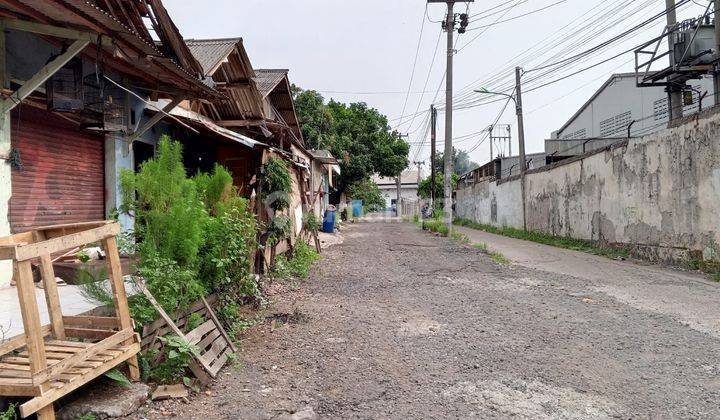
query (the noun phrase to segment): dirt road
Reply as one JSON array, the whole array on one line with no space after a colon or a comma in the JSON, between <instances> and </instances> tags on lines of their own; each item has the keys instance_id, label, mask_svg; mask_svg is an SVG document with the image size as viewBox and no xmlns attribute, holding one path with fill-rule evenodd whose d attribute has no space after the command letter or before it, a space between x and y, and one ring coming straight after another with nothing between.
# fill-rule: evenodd
<instances>
[{"instance_id":1,"label":"dirt road","mask_svg":"<svg viewBox=\"0 0 720 420\"><path fill-rule=\"evenodd\" d=\"M628 303L602 291L592 279L536 270L518 265L500 265L480 251L423 233L411 224L364 223L352 228L342 244L329 249L308 282L278 297L270 312L293 315L283 324L266 322L248 333L238 358L245 366L240 369L226 368L208 392L192 396L190 403L153 404L142 416L157 418L170 415L193 419L414 418L547 418L570 419L603 418L720 418L720 343L715 336L684 324L672 315Z\"/></svg>"}]
</instances>

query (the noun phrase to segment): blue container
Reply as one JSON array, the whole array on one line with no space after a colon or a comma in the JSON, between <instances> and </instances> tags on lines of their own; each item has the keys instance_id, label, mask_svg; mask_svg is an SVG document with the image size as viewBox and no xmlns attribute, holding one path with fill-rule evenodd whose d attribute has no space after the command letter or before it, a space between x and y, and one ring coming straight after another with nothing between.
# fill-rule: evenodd
<instances>
[{"instance_id":1,"label":"blue container","mask_svg":"<svg viewBox=\"0 0 720 420\"><path fill-rule=\"evenodd\" d=\"M362 214L363 201L361 200L352 200L352 211L353 217L360 217Z\"/></svg>"},{"instance_id":2,"label":"blue container","mask_svg":"<svg viewBox=\"0 0 720 420\"><path fill-rule=\"evenodd\" d=\"M336 215L334 210L326 210L323 221L322 231L326 233L334 233L335 225L335 219Z\"/></svg>"}]
</instances>

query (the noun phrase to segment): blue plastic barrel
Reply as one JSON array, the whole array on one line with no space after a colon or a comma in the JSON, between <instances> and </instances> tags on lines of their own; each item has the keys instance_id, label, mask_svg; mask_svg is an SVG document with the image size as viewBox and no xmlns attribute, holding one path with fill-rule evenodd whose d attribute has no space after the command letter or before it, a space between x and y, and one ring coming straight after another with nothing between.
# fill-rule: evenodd
<instances>
[{"instance_id":1,"label":"blue plastic barrel","mask_svg":"<svg viewBox=\"0 0 720 420\"><path fill-rule=\"evenodd\" d=\"M352 211L353 217L360 217L362 214L363 200L352 200Z\"/></svg>"},{"instance_id":2,"label":"blue plastic barrel","mask_svg":"<svg viewBox=\"0 0 720 420\"><path fill-rule=\"evenodd\" d=\"M326 233L334 233L335 225L335 210L327 209L325 213L323 220L322 231Z\"/></svg>"}]
</instances>

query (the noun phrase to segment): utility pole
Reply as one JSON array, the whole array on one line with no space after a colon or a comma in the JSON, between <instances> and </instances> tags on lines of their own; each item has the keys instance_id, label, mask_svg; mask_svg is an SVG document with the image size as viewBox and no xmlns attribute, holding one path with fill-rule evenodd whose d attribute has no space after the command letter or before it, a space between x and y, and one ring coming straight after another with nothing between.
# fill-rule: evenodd
<instances>
[{"instance_id":1,"label":"utility pole","mask_svg":"<svg viewBox=\"0 0 720 420\"><path fill-rule=\"evenodd\" d=\"M522 211L523 215L523 229L527 231L526 210L526 202L525 179L526 167L525 144L524 131L521 82L522 70L518 65L515 72L516 74L516 96L515 96L517 120L518 126L519 152L520 166L521 188Z\"/></svg>"},{"instance_id":2,"label":"utility pole","mask_svg":"<svg viewBox=\"0 0 720 420\"><path fill-rule=\"evenodd\" d=\"M446 75L445 132L444 163L444 221L449 230L452 226L452 197L453 149L452 143L453 121L453 65L454 51L453 38L455 29L456 19L454 12L454 5L456 2L467 3L474 2L474 0L426 0L430 3L447 3L447 14L443 25L447 33L447 52ZM461 24L460 33L464 33L468 23L468 18L467 14L460 15Z\"/></svg>"},{"instance_id":3,"label":"utility pole","mask_svg":"<svg viewBox=\"0 0 720 420\"><path fill-rule=\"evenodd\" d=\"M716 58L720 57L720 0L714 0L714 15L715 19L714 22L715 36L716 54ZM714 91L715 95L714 100L715 105L720 105L720 74L717 69L717 63L715 66L716 68L714 74Z\"/></svg>"},{"instance_id":4,"label":"utility pole","mask_svg":"<svg viewBox=\"0 0 720 420\"><path fill-rule=\"evenodd\" d=\"M437 111L433 105L430 106L431 118L431 156L430 160L431 178L430 183L431 187L430 190L431 200L430 207L433 212L435 203L436 167L436 137L437 115Z\"/></svg>"},{"instance_id":5,"label":"utility pole","mask_svg":"<svg viewBox=\"0 0 720 420\"><path fill-rule=\"evenodd\" d=\"M417 165L417 181L418 187L422 180L421 175L421 166L426 162L422 161L413 161L413 163L416 167Z\"/></svg>"},{"instance_id":6,"label":"utility pole","mask_svg":"<svg viewBox=\"0 0 720 420\"><path fill-rule=\"evenodd\" d=\"M493 139L493 129L494 129L493 125L490 125L488 129L489 130L490 150L490 161L493 161L494 159L493 148L494 137Z\"/></svg>"},{"instance_id":7,"label":"utility pole","mask_svg":"<svg viewBox=\"0 0 720 420\"><path fill-rule=\"evenodd\" d=\"M667 88L668 98L669 122L681 117L682 117L683 110L682 99L682 86L677 86L671 75L667 77L668 84ZM670 30L677 23L676 8L675 0L666 0L666 14L667 26ZM674 68L676 64L682 64L680 63L675 63L674 43L673 36L674 31L669 31L668 37L669 55L670 64L671 68Z\"/></svg>"}]
</instances>

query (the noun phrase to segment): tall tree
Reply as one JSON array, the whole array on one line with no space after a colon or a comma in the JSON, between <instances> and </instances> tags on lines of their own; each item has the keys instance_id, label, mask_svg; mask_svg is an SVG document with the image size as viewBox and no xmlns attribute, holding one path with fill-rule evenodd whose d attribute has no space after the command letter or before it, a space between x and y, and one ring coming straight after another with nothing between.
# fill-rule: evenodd
<instances>
[{"instance_id":1,"label":"tall tree","mask_svg":"<svg viewBox=\"0 0 720 420\"><path fill-rule=\"evenodd\" d=\"M341 175L338 181L340 190L345 190L349 185L367 180L375 173L386 177L395 176L408 166L409 145L397 133L391 130L386 117L377 110L362 102L346 104L332 100L326 105L321 95L313 91L305 91L295 88L296 109L308 147L328 149L340 161Z\"/></svg>"},{"instance_id":2,"label":"tall tree","mask_svg":"<svg viewBox=\"0 0 720 420\"><path fill-rule=\"evenodd\" d=\"M469 155L466 151L453 148L453 171L455 174L462 175L479 167L480 165L470 159ZM437 173L444 174L444 154L441 152L436 154L435 167Z\"/></svg>"}]
</instances>

